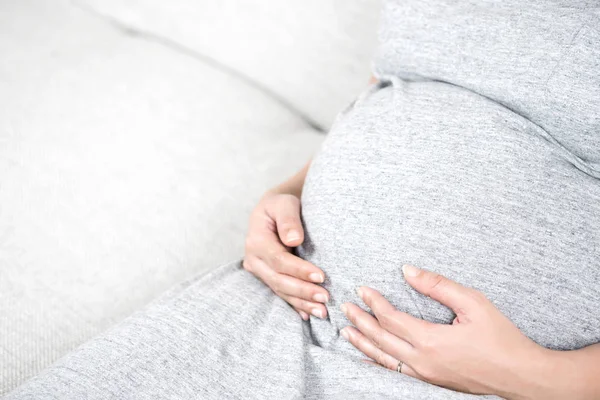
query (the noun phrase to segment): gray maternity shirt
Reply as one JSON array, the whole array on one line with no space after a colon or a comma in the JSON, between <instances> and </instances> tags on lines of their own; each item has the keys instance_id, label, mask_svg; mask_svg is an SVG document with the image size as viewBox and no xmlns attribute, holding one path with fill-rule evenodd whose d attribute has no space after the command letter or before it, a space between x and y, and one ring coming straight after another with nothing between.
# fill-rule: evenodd
<instances>
[{"instance_id":1,"label":"gray maternity shirt","mask_svg":"<svg viewBox=\"0 0 600 400\"><path fill-rule=\"evenodd\" d=\"M354 290L361 284L379 289L397 308L429 321L449 324L454 316L448 309L416 292L403 281L400 269L405 262L426 268L484 292L523 332L539 344L554 349L574 349L600 342L600 1L557 0L449 1L398 0L385 2L379 48L373 69L381 84L374 85L340 115L309 170L302 199L307 240L297 253L323 269L328 277L323 285L331 294L328 319L303 322L289 306L235 262L188 283L76 351L7 397L11 399L364 399L463 399L471 396L430 385L407 376L359 361L364 357L338 334L348 323L338 306L347 300L361 304Z\"/></svg>"}]
</instances>

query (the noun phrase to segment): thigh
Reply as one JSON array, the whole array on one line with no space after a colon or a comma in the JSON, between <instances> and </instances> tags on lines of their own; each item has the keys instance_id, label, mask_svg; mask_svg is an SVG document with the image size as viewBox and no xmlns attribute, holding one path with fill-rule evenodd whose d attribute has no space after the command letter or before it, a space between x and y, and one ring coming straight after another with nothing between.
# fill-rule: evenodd
<instances>
[{"instance_id":1,"label":"thigh","mask_svg":"<svg viewBox=\"0 0 600 400\"><path fill-rule=\"evenodd\" d=\"M7 399L44 398L79 399L204 398L238 398L267 393L277 397L301 388L296 378L300 376L303 343L305 339L301 321L292 309L249 273L242 269L239 261L221 267L210 274L170 292L143 311L138 313L104 334L90 341L9 395ZM274 359L281 359L288 370L284 371L274 366Z\"/></svg>"}]
</instances>

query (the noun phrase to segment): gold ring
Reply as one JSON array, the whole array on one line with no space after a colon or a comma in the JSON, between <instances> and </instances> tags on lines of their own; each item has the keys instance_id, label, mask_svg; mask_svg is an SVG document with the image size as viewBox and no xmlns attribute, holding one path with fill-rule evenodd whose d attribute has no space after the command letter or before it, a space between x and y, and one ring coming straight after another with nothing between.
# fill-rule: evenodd
<instances>
[{"instance_id":1,"label":"gold ring","mask_svg":"<svg viewBox=\"0 0 600 400\"><path fill-rule=\"evenodd\" d=\"M398 373L402 373L402 367L404 363L401 361L399 361L397 366L396 370Z\"/></svg>"}]
</instances>

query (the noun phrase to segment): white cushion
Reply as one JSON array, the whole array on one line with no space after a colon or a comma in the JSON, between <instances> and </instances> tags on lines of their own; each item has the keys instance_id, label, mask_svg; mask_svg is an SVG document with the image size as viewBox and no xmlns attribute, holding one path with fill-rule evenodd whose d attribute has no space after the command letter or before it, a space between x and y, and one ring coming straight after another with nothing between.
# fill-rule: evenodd
<instances>
[{"instance_id":1,"label":"white cushion","mask_svg":"<svg viewBox=\"0 0 600 400\"><path fill-rule=\"evenodd\" d=\"M0 232L0 395L92 336L136 310L174 283L242 255L247 215L263 191L302 166L323 140L306 123L272 98L194 58L136 36L128 36L106 22L63 1L25 0L0 4Z\"/></svg>"},{"instance_id":2,"label":"white cushion","mask_svg":"<svg viewBox=\"0 0 600 400\"><path fill-rule=\"evenodd\" d=\"M380 11L380 0L304 0L300 1L240 0L77 0L82 7L132 29L157 35L177 42L205 58L226 66L255 81L282 97L301 112L326 129L337 113L363 90L371 73L370 61L376 40L377 22Z\"/></svg>"}]
</instances>

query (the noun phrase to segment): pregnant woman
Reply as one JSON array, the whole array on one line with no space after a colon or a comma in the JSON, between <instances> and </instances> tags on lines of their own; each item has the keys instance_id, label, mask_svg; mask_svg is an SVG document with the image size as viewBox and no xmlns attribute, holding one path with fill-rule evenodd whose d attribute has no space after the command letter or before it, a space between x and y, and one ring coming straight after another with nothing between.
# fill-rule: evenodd
<instances>
[{"instance_id":1,"label":"pregnant woman","mask_svg":"<svg viewBox=\"0 0 600 400\"><path fill-rule=\"evenodd\" d=\"M318 155L292 179L266 194L252 215L245 258L177 288L140 313L79 349L10 395L8 399L193 398L224 399L346 398L461 399L482 395L521 398L600 399L600 151L600 7L596 1L434 1L400 0L385 2L379 47L374 64L375 81L356 101L339 115Z\"/></svg>"}]
</instances>

